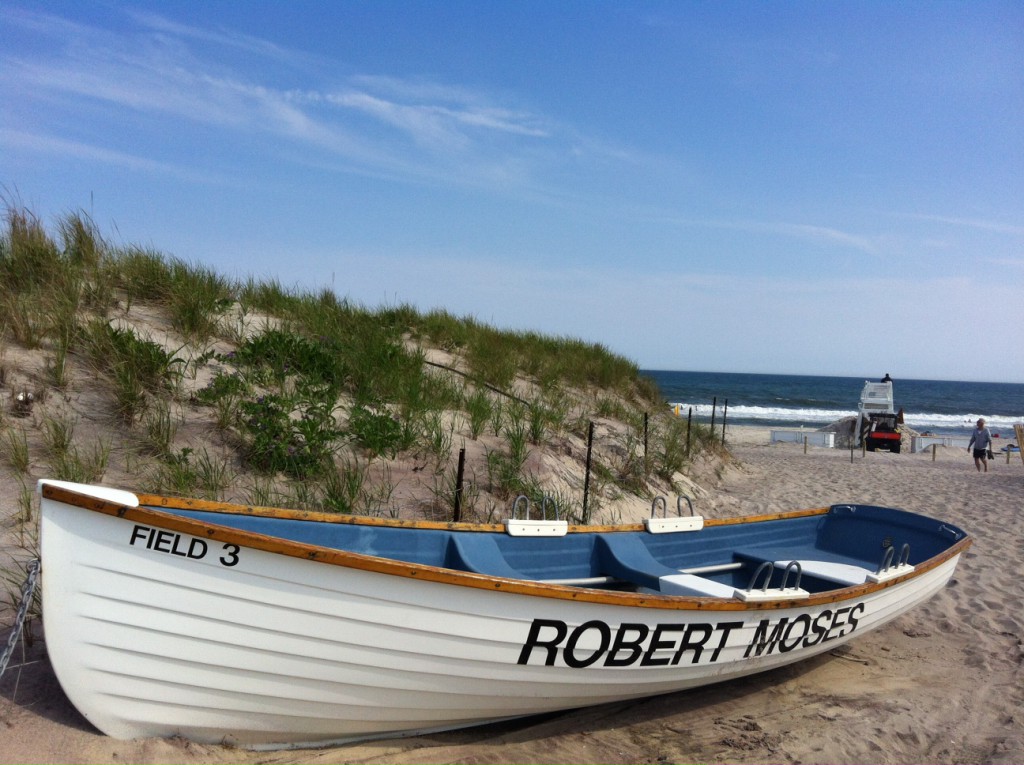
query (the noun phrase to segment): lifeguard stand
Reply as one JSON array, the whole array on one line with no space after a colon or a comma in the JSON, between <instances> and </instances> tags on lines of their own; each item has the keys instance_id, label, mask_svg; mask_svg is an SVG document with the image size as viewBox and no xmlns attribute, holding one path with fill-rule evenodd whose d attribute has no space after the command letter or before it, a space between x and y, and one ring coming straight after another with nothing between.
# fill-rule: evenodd
<instances>
[{"instance_id":1,"label":"lifeguard stand","mask_svg":"<svg viewBox=\"0 0 1024 765\"><path fill-rule=\"evenodd\" d=\"M870 416L877 413L894 414L894 406L892 382L883 382L875 383L866 381L862 390L855 429L855 436L857 445L861 443L865 419L870 422Z\"/></svg>"}]
</instances>

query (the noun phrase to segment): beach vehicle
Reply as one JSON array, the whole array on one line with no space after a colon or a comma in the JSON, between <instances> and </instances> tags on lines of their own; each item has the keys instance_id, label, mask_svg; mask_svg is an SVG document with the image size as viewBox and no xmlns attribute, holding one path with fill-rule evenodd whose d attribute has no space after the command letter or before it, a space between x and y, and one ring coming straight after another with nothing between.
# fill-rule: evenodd
<instances>
[{"instance_id":1,"label":"beach vehicle","mask_svg":"<svg viewBox=\"0 0 1024 765\"><path fill-rule=\"evenodd\" d=\"M421 733L676 691L775 668L829 650L884 624L932 596L947 583L971 538L952 524L896 509L848 504L739 519L705 519L682 510L666 514L662 498L642 525L570 526L566 521L522 518L484 525L341 516L171 498L43 479L40 483L43 622L50 661L68 698L98 730L118 739L173 736L256 749L325 745L352 740Z\"/></svg>"},{"instance_id":2,"label":"beach vehicle","mask_svg":"<svg viewBox=\"0 0 1024 765\"><path fill-rule=\"evenodd\" d=\"M902 422L902 409L897 413L894 409L892 380L876 383L866 381L862 390L854 432L859 440L858 445L862 443L869 452L879 449L886 449L894 453L901 452L901 434L898 427Z\"/></svg>"},{"instance_id":3,"label":"beach vehicle","mask_svg":"<svg viewBox=\"0 0 1024 765\"><path fill-rule=\"evenodd\" d=\"M867 451L875 451L879 449L884 449L899 454L901 450L901 434L898 428L898 415L890 413L871 413L868 418L866 430L864 436L864 441Z\"/></svg>"}]
</instances>

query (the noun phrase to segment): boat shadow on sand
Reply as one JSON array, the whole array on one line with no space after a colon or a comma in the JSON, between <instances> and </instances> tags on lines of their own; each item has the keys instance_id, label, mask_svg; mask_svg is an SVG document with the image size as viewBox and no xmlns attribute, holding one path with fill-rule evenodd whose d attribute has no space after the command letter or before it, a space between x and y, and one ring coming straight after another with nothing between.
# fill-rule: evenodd
<instances>
[{"instance_id":1,"label":"boat shadow on sand","mask_svg":"<svg viewBox=\"0 0 1024 765\"><path fill-rule=\"evenodd\" d=\"M837 662L851 663L863 666L879 663L862 654L863 646L846 644L798 663L719 683L660 695L529 716L501 722L398 740L393 742L402 749L463 747L523 744L534 744L552 738L612 734L624 728L636 727L638 733L647 734L646 728L693 736L694 743L709 743L729 736L734 728L732 722L742 717L751 731L761 731L755 719L764 714L771 716L771 708L779 692L793 692L801 679Z\"/></svg>"},{"instance_id":2,"label":"boat shadow on sand","mask_svg":"<svg viewBox=\"0 0 1024 765\"><path fill-rule=\"evenodd\" d=\"M716 684L662 695L536 715L444 732L387 740L389 744L404 751L426 748L456 748L480 745L535 743L552 737L590 735L636 726L655 725L672 729L672 718L684 719L687 730L712 730L725 714L731 717L743 716L743 710L762 709L771 701L758 698L771 694L832 662L845 660L863 664L873 663L861 655L857 646L843 645L833 650L795 664ZM0 697L5 705L21 711L3 715L16 726L19 715L40 717L64 728L99 737L104 735L79 713L64 693L46 655L45 640L38 625L30 642L18 648L0 683ZM371 739L346 745L331 746L324 749L342 750L371 743Z\"/></svg>"}]
</instances>

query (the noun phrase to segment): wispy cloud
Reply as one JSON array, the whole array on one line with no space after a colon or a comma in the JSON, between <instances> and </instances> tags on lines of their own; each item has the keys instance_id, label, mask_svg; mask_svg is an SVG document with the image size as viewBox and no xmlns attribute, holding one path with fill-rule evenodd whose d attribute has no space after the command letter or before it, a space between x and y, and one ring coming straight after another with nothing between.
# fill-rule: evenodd
<instances>
[{"instance_id":1,"label":"wispy cloud","mask_svg":"<svg viewBox=\"0 0 1024 765\"><path fill-rule=\"evenodd\" d=\"M331 75L344 64L312 57L251 36L220 28L206 29L173 21L158 14L130 9L126 13L127 28L100 28L66 21L54 16L19 9L15 22L28 33L48 38L49 55L0 55L0 83L23 96L22 101L46 104L69 113L77 110L75 99L85 99L84 108L95 112L102 103L161 120L164 116L233 131L238 143L274 141L268 149L283 158L324 169L400 178L409 182L461 186L554 199L563 198L569 189L551 180L561 177L558 167L574 173L609 173L609 168L634 167L645 171L665 163L591 136L524 105L512 93L492 93L419 77L403 78L379 74ZM121 121L119 114L109 114L110 121ZM71 147L76 135L65 137ZM114 154L124 145L112 145Z\"/></svg>"},{"instance_id":2,"label":"wispy cloud","mask_svg":"<svg viewBox=\"0 0 1024 765\"><path fill-rule=\"evenodd\" d=\"M161 15L129 8L125 13L143 27L154 32L214 45L219 48L228 48L288 63L302 63L313 61L312 57L286 49L266 40L237 32L232 30L202 28L173 21Z\"/></svg>"},{"instance_id":3,"label":"wispy cloud","mask_svg":"<svg viewBox=\"0 0 1024 765\"><path fill-rule=\"evenodd\" d=\"M280 73L266 70L279 62L295 63L303 57L264 40L223 30L207 30L174 22L155 14L130 11L128 16L139 25L122 34L61 20L50 15L19 11L16 23L33 33L52 36L54 28L62 31L60 55L41 57L0 57L1 78L31 98L62 102L73 96L153 115L171 115L196 123L231 128L243 134L269 134L327 153L322 158L326 166L341 159L345 164L425 179L446 177L473 183L494 176L495 168L520 156L519 140L547 141L553 136L544 119L526 110L510 108L483 95L457 86L379 76L350 77L347 88L331 89L270 87L257 78L281 80ZM223 47L257 57L257 65L234 71L221 54ZM286 77L304 85L310 75L302 73ZM499 175L508 180L507 166Z\"/></svg>"},{"instance_id":4,"label":"wispy cloud","mask_svg":"<svg viewBox=\"0 0 1024 765\"><path fill-rule=\"evenodd\" d=\"M887 237L881 234L873 236L852 233L832 227L806 223L734 219L698 218L654 213L647 216L650 220L688 228L700 228L739 231L780 236L828 246L837 246L877 257L887 251Z\"/></svg>"},{"instance_id":5,"label":"wispy cloud","mask_svg":"<svg viewBox=\"0 0 1024 765\"><path fill-rule=\"evenodd\" d=\"M860 235L853 234L830 227L808 224L778 223L756 224L745 224L763 230L825 244L836 244L871 255L881 255L881 248L876 240Z\"/></svg>"},{"instance_id":6,"label":"wispy cloud","mask_svg":"<svg viewBox=\"0 0 1024 765\"><path fill-rule=\"evenodd\" d=\"M132 170L169 176L188 181L206 184L228 184L238 183L223 175L201 171L196 171L174 164L162 162L81 142L52 136L33 134L14 130L0 129L0 145L12 148L24 149L37 153L68 157Z\"/></svg>"},{"instance_id":7,"label":"wispy cloud","mask_svg":"<svg viewBox=\"0 0 1024 765\"><path fill-rule=\"evenodd\" d=\"M550 122L526 109L515 109L497 104L493 97L462 87L416 79L404 80L392 77L360 75L351 78L352 94L363 95L396 108L417 111L464 126L539 138L551 137L553 132ZM344 98L346 94L336 94L336 98Z\"/></svg>"},{"instance_id":8,"label":"wispy cloud","mask_svg":"<svg viewBox=\"0 0 1024 765\"><path fill-rule=\"evenodd\" d=\"M471 150L477 141L485 138L485 133L544 138L549 137L549 132L537 126L539 122L531 115L498 107L463 103L433 103L421 101L401 101L390 99L364 88L325 93L308 91L287 93L286 97L293 104L323 104L371 118L399 131L420 146L447 151Z\"/></svg>"},{"instance_id":9,"label":"wispy cloud","mask_svg":"<svg viewBox=\"0 0 1024 765\"><path fill-rule=\"evenodd\" d=\"M946 225L1014 236L1024 236L1024 226L1009 224L1003 222L980 219L926 214L904 214L899 217L938 223Z\"/></svg>"}]
</instances>

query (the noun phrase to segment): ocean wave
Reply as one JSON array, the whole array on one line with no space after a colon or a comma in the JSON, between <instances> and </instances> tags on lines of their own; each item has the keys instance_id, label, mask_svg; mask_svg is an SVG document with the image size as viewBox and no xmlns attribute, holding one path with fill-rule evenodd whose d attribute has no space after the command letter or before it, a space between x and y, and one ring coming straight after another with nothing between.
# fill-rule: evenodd
<instances>
[{"instance_id":1,"label":"ocean wave","mask_svg":"<svg viewBox=\"0 0 1024 765\"><path fill-rule=\"evenodd\" d=\"M811 425L826 425L841 419L857 415L857 409L796 408L751 406L729 406L726 415L729 420L753 421L767 425L775 424L804 423ZM904 412L904 421L910 427L919 431L938 429L947 430L961 430L973 427L977 420L983 417L991 430L1011 430L1015 424L1024 424L1024 418L999 415L989 415L973 413L948 414ZM709 418L712 414L712 406L708 404L689 404L680 402L669 405L674 408L678 407L679 416L686 416L692 405L694 416ZM718 419L723 416L723 406L718 406L715 410Z\"/></svg>"}]
</instances>

